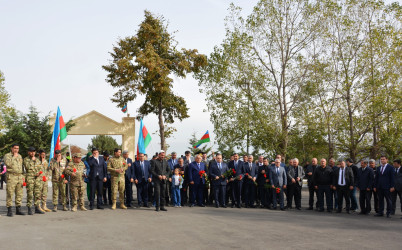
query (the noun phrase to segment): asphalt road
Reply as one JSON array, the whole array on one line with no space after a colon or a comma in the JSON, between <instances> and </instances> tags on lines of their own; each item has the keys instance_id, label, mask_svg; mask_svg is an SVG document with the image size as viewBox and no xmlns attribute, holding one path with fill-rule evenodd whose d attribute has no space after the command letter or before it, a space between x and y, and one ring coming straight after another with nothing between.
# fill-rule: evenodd
<instances>
[{"instance_id":1,"label":"asphalt road","mask_svg":"<svg viewBox=\"0 0 402 250\"><path fill-rule=\"evenodd\" d=\"M108 207L104 210L69 212L60 211L47 213L42 215L6 217L5 190L0 190L0 249L185 249L322 249L401 249L402 216L399 207L396 215L389 219L384 217L378 218L371 215L324 213L304 210L300 211L292 210L287 211L260 209L217 208L211 207L202 208L196 207L168 208L168 212L155 212L153 208L136 208L125 210L118 209L114 211ZM303 204L306 208L308 193L303 191ZM49 205L51 192L49 189ZM26 207L22 208L26 212Z\"/></svg>"}]
</instances>

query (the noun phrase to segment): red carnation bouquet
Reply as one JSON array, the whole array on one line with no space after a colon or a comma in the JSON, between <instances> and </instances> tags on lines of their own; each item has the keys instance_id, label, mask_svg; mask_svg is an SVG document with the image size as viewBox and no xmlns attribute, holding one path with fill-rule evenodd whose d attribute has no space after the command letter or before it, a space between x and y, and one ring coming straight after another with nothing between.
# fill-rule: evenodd
<instances>
[{"instance_id":1,"label":"red carnation bouquet","mask_svg":"<svg viewBox=\"0 0 402 250\"><path fill-rule=\"evenodd\" d=\"M75 169L74 167L73 172L76 173L77 171L76 167Z\"/></svg>"},{"instance_id":2,"label":"red carnation bouquet","mask_svg":"<svg viewBox=\"0 0 402 250\"><path fill-rule=\"evenodd\" d=\"M275 190L278 195L281 191L282 190L278 187L276 187Z\"/></svg>"},{"instance_id":3,"label":"red carnation bouquet","mask_svg":"<svg viewBox=\"0 0 402 250\"><path fill-rule=\"evenodd\" d=\"M22 185L25 187L26 187L26 181L25 183L24 181Z\"/></svg>"},{"instance_id":4,"label":"red carnation bouquet","mask_svg":"<svg viewBox=\"0 0 402 250\"><path fill-rule=\"evenodd\" d=\"M255 180L251 177L252 176L248 174L250 173L245 173L246 178L248 178L253 181L253 184L255 184L257 186L258 185L256 181L254 181ZM249 178L250 177L252 178Z\"/></svg>"},{"instance_id":5,"label":"red carnation bouquet","mask_svg":"<svg viewBox=\"0 0 402 250\"><path fill-rule=\"evenodd\" d=\"M46 180L46 176L43 176L42 180L44 181L42 182L46 182L47 178Z\"/></svg>"},{"instance_id":6,"label":"red carnation bouquet","mask_svg":"<svg viewBox=\"0 0 402 250\"><path fill-rule=\"evenodd\" d=\"M65 176L64 175L63 173L61 176L61 177L63 180Z\"/></svg>"},{"instance_id":7,"label":"red carnation bouquet","mask_svg":"<svg viewBox=\"0 0 402 250\"><path fill-rule=\"evenodd\" d=\"M205 172L206 171L202 170L200 171L199 172L200 178L202 178L204 176Z\"/></svg>"},{"instance_id":8,"label":"red carnation bouquet","mask_svg":"<svg viewBox=\"0 0 402 250\"><path fill-rule=\"evenodd\" d=\"M39 174L40 175L44 172L40 171Z\"/></svg>"}]
</instances>

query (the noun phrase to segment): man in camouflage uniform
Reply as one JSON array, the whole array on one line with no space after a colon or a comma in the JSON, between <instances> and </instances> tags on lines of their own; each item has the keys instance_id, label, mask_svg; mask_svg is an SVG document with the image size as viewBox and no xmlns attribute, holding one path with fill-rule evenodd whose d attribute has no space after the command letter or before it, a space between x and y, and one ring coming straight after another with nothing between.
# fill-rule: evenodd
<instances>
[{"instance_id":1,"label":"man in camouflage uniform","mask_svg":"<svg viewBox=\"0 0 402 250\"><path fill-rule=\"evenodd\" d=\"M67 168L66 168L65 172L70 178L70 190L72 198L72 206L73 204L72 212L76 212L77 210L77 199L79 199L79 203L81 211L87 211L86 207L85 209L84 196L86 183L84 181L86 169L85 165L81 160L81 155L80 153L76 153L74 154L73 155L73 160L72 162L70 161Z\"/></svg>"},{"instance_id":2,"label":"man in camouflage uniform","mask_svg":"<svg viewBox=\"0 0 402 250\"><path fill-rule=\"evenodd\" d=\"M12 195L15 194L15 198L16 214L19 215L26 215L21 211L21 207L23 192L23 184L25 181L23 174L23 167L22 165L23 161L21 155L17 152L19 152L19 144L13 144L11 148L11 152L6 154L4 157L4 162L7 168L7 188L6 186L7 193L6 204L8 211L7 216L13 217L11 205L12 207Z\"/></svg>"},{"instance_id":3,"label":"man in camouflage uniform","mask_svg":"<svg viewBox=\"0 0 402 250\"><path fill-rule=\"evenodd\" d=\"M62 201L63 209L64 211L68 211L66 204L66 192L65 185L68 181L66 179L64 175L64 171L66 166L66 160L62 158L60 150L56 150L54 156L55 157L51 159L50 166L50 170L52 171L52 175L53 207L53 212L57 212L57 208L59 192L60 191Z\"/></svg>"},{"instance_id":4,"label":"man in camouflage uniform","mask_svg":"<svg viewBox=\"0 0 402 250\"><path fill-rule=\"evenodd\" d=\"M29 147L28 150L28 155L23 161L23 165L25 174L25 178L27 195L27 201L28 215L33 215L32 206L33 202L34 194L35 183L39 175L39 161L36 157L36 149L33 147ZM35 212L38 210L36 207Z\"/></svg>"},{"instance_id":5,"label":"man in camouflage uniform","mask_svg":"<svg viewBox=\"0 0 402 250\"><path fill-rule=\"evenodd\" d=\"M34 194L35 198L35 211L36 213L45 212L50 212L51 210L47 208L46 204L48 189L48 181L50 177L49 174L49 168L48 163L46 159L46 154L43 150L39 150L39 164L38 168L39 172L42 171L42 174L38 176L35 182L35 190ZM42 208L41 205L41 201L42 203Z\"/></svg>"},{"instance_id":6,"label":"man in camouflage uniform","mask_svg":"<svg viewBox=\"0 0 402 250\"><path fill-rule=\"evenodd\" d=\"M111 176L112 201L112 210L116 209L116 194L118 190L119 192L120 208L124 209L128 209L127 208L124 204L125 177L125 172L128 168L126 163L124 159L121 155L121 149L116 148L114 151L114 157L110 159L107 165L107 171L110 172Z\"/></svg>"}]
</instances>

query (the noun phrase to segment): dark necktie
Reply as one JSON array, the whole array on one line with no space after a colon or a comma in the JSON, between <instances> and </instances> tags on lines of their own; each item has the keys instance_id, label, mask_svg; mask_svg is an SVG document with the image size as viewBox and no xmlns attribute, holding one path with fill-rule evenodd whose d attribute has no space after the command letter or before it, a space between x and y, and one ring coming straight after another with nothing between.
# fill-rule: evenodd
<instances>
[{"instance_id":1,"label":"dark necktie","mask_svg":"<svg viewBox=\"0 0 402 250\"><path fill-rule=\"evenodd\" d=\"M343 169L341 169L341 185L345 184L343 182L344 177L343 173Z\"/></svg>"},{"instance_id":2,"label":"dark necktie","mask_svg":"<svg viewBox=\"0 0 402 250\"><path fill-rule=\"evenodd\" d=\"M279 168L277 166L276 171L276 172L279 177Z\"/></svg>"}]
</instances>

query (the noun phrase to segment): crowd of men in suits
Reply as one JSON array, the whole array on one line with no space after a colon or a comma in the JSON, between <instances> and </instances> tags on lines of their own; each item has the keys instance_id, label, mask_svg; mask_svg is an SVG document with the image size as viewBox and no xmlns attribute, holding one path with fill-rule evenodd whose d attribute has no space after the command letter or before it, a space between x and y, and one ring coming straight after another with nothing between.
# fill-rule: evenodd
<instances>
[{"instance_id":1,"label":"crowd of men in suits","mask_svg":"<svg viewBox=\"0 0 402 250\"><path fill-rule=\"evenodd\" d=\"M307 184L309 195L308 210L327 211L340 213L344 210L348 213L357 211L360 204L360 214L368 215L371 211L371 201L374 197L374 204L375 216L384 216L385 201L387 205L385 214L388 218L395 213L397 198L399 197L402 212L402 171L400 171L401 161L397 159L393 161L393 166L389 164L386 156L380 156L380 166L375 167L375 160L362 160L358 168L351 159L343 160L337 162L333 159L321 159L319 165L316 157L304 167L300 166L297 158L289 160L289 164L285 165L280 154L272 162L260 155L256 161L252 155L244 155L242 161L237 153L233 154L228 162L224 162L221 154L214 154L210 161L204 152L193 156L187 150L184 156L178 157L177 153L172 152L169 159L165 159L165 152L161 151L148 160L147 155L139 154L134 161L129 157L128 152L115 148L113 158L106 152L101 156L95 147L92 151L93 155L83 159L87 170L81 178L88 178L88 198L91 211L95 205L95 195L97 195L96 205L99 210L108 202L115 210L117 194L120 199L120 208L126 209L133 206L133 185L137 186L137 207L149 207L154 206L156 211L167 211L166 207L173 204L172 188L174 184L173 172L178 173L183 181L180 185L181 206L200 206L213 205L217 208L221 207L252 208L258 207L276 210L296 209L301 210L303 179L307 178ZM52 161L61 168L60 151ZM74 154L74 164L79 164L82 155ZM356 198L357 190L359 194L359 203ZM55 204L53 211L57 211L57 204ZM19 162L14 162L15 166L19 166ZM7 166L12 172L13 166ZM63 179L64 184L69 181ZM18 152L13 155L18 156Z\"/></svg>"}]
</instances>

